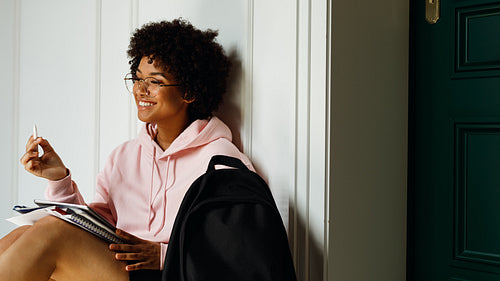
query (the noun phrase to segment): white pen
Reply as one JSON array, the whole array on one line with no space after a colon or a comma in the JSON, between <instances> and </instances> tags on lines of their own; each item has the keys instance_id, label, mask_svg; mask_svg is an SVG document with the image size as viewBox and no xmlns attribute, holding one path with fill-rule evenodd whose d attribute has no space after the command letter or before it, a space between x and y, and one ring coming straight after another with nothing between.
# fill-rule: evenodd
<instances>
[{"instance_id":1,"label":"white pen","mask_svg":"<svg viewBox=\"0 0 500 281\"><path fill-rule=\"evenodd\" d=\"M36 124L34 124L33 129L33 139L36 140L37 138L38 137Z\"/></svg>"},{"instance_id":2,"label":"white pen","mask_svg":"<svg viewBox=\"0 0 500 281\"><path fill-rule=\"evenodd\" d=\"M33 129L33 138L35 141L38 137L37 129L36 124L34 124ZM35 149L35 151L39 152L38 151L38 145Z\"/></svg>"}]
</instances>

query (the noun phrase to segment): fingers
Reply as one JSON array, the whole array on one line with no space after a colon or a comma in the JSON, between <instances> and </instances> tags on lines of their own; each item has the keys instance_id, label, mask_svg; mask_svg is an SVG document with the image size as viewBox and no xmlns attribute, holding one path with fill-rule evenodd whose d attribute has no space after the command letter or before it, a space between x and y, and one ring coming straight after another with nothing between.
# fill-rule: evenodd
<instances>
[{"instance_id":1,"label":"fingers","mask_svg":"<svg viewBox=\"0 0 500 281\"><path fill-rule=\"evenodd\" d=\"M30 136L26 145L26 152L33 152L38 151L38 146L40 145L44 152L47 153L53 152L54 150L53 148L47 140L41 137L37 137L36 139L33 139L33 136Z\"/></svg>"},{"instance_id":2,"label":"fingers","mask_svg":"<svg viewBox=\"0 0 500 281\"><path fill-rule=\"evenodd\" d=\"M138 250L136 245L128 244L110 244L109 249L118 252L137 252Z\"/></svg>"},{"instance_id":3,"label":"fingers","mask_svg":"<svg viewBox=\"0 0 500 281\"><path fill-rule=\"evenodd\" d=\"M116 252L115 259L121 261L136 261L137 263L129 265L126 268L127 271L142 269L159 269L160 265L159 256L160 258L161 247L159 243L152 242L140 239L126 232L121 230L117 230L117 234L129 241L138 240L138 242L133 244L110 244L109 249Z\"/></svg>"},{"instance_id":4,"label":"fingers","mask_svg":"<svg viewBox=\"0 0 500 281\"><path fill-rule=\"evenodd\" d=\"M33 171L37 170L37 169L40 165L40 161L38 157L36 157L28 160L26 164L24 165L25 169L25 170L29 171Z\"/></svg>"},{"instance_id":5,"label":"fingers","mask_svg":"<svg viewBox=\"0 0 500 281\"><path fill-rule=\"evenodd\" d=\"M131 261L135 261L138 263L127 265L125 269L129 271L144 269L159 269L159 253L157 253L149 247L145 247L144 244L140 245L116 244L110 244L110 250L119 251L119 252L115 254L115 259L121 261L125 261L129 262Z\"/></svg>"},{"instance_id":6,"label":"fingers","mask_svg":"<svg viewBox=\"0 0 500 281\"><path fill-rule=\"evenodd\" d=\"M143 261L150 257L141 252L137 252L139 253L119 253L115 254L115 258L118 260L127 261Z\"/></svg>"},{"instance_id":7,"label":"fingers","mask_svg":"<svg viewBox=\"0 0 500 281\"><path fill-rule=\"evenodd\" d=\"M43 140L40 136L36 139L33 138L33 136L30 136L26 144L26 148L25 153L22 157L21 159L21 163L25 166L30 161L36 158L39 156L38 147L42 141Z\"/></svg>"},{"instance_id":8,"label":"fingers","mask_svg":"<svg viewBox=\"0 0 500 281\"><path fill-rule=\"evenodd\" d=\"M30 136L26 145L26 153L21 157L20 162L24 166L25 170L37 176L45 178L49 180L59 180L67 176L68 172L62 161L47 140L41 137L34 139ZM38 150L38 146L42 147L43 153L41 156Z\"/></svg>"},{"instance_id":9,"label":"fingers","mask_svg":"<svg viewBox=\"0 0 500 281\"><path fill-rule=\"evenodd\" d=\"M45 153L49 153L54 152L54 150L53 148L47 140L40 137L36 139L38 143L42 148L44 152Z\"/></svg>"},{"instance_id":10,"label":"fingers","mask_svg":"<svg viewBox=\"0 0 500 281\"><path fill-rule=\"evenodd\" d=\"M33 135L32 137L31 135L26 144L26 152L31 151L38 151L38 146L40 143L42 139L41 137L36 138L38 139L33 139Z\"/></svg>"},{"instance_id":11,"label":"fingers","mask_svg":"<svg viewBox=\"0 0 500 281\"><path fill-rule=\"evenodd\" d=\"M151 262L139 262L141 263L131 264L126 266L125 269L127 271L132 271L144 269L154 269Z\"/></svg>"},{"instance_id":12,"label":"fingers","mask_svg":"<svg viewBox=\"0 0 500 281\"><path fill-rule=\"evenodd\" d=\"M21 157L20 161L26 170L33 173L39 166L40 165L40 161L38 149L38 146L41 140L41 138L37 138L35 141L31 135L26 145L26 150L25 154Z\"/></svg>"},{"instance_id":13,"label":"fingers","mask_svg":"<svg viewBox=\"0 0 500 281\"><path fill-rule=\"evenodd\" d=\"M25 166L25 168L27 164L34 160L38 160L38 152L36 151L27 151L21 158L20 160L21 164Z\"/></svg>"},{"instance_id":14,"label":"fingers","mask_svg":"<svg viewBox=\"0 0 500 281\"><path fill-rule=\"evenodd\" d=\"M128 241L134 243L132 244L136 244L145 241L127 232L120 229L116 229L116 234L121 237Z\"/></svg>"},{"instance_id":15,"label":"fingers","mask_svg":"<svg viewBox=\"0 0 500 281\"><path fill-rule=\"evenodd\" d=\"M32 134L28 139L26 145L26 152L31 151L37 151L37 147L40 143L42 139L41 137L34 138Z\"/></svg>"},{"instance_id":16,"label":"fingers","mask_svg":"<svg viewBox=\"0 0 500 281\"><path fill-rule=\"evenodd\" d=\"M117 259L124 260L142 260L154 256L156 257L159 253L158 249L156 249L157 245L154 243L149 243L147 244L139 244L135 245L131 244L110 244L109 249L113 251L118 252L116 255Z\"/></svg>"}]
</instances>

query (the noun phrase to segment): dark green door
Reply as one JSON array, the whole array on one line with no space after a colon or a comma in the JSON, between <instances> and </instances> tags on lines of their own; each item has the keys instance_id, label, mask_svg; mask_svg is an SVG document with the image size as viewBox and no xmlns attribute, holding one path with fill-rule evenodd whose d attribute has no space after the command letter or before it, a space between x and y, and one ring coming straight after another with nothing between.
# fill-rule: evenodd
<instances>
[{"instance_id":1,"label":"dark green door","mask_svg":"<svg viewBox=\"0 0 500 281\"><path fill-rule=\"evenodd\" d=\"M419 0L411 2L411 29L410 135L408 280L425 281L481 281L500 280L500 1L470 0L441 0L440 18L434 25L425 21L425 2L438 0Z\"/></svg>"}]
</instances>

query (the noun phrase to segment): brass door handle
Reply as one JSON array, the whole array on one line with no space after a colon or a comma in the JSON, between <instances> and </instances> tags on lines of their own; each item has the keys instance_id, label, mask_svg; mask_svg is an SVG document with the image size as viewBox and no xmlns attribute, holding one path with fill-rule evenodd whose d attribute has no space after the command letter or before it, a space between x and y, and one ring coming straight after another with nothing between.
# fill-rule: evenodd
<instances>
[{"instance_id":1,"label":"brass door handle","mask_svg":"<svg viewBox=\"0 0 500 281\"><path fill-rule=\"evenodd\" d=\"M439 12L440 6L439 4L440 0L425 0L425 7L426 21L430 23L430 24L434 24L438 21L440 16Z\"/></svg>"}]
</instances>

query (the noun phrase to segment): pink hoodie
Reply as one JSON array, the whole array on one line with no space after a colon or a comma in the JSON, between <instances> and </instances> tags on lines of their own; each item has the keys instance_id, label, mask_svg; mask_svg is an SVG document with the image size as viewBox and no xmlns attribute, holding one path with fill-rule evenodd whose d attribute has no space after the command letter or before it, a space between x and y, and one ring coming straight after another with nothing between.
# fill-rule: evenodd
<instances>
[{"instance_id":1,"label":"pink hoodie","mask_svg":"<svg viewBox=\"0 0 500 281\"><path fill-rule=\"evenodd\" d=\"M219 118L213 117L209 120L196 120L177 137L167 150L163 151L159 145L153 140L156 133L156 127L153 123L145 125L137 138L126 142L114 149L108 159L103 171L98 174L96 192L93 202L88 204L119 228L143 239L161 243L160 265L162 269L173 224L182 200L187 190L194 181L206 171L210 158L214 155L222 154L239 158L252 170L254 169L249 159L232 144L232 136L229 128ZM84 200L70 174L64 179L57 181L49 181L45 194L46 199L54 201L81 204L85 204Z\"/></svg>"}]
</instances>

